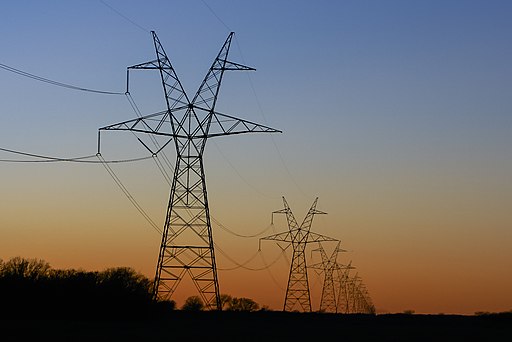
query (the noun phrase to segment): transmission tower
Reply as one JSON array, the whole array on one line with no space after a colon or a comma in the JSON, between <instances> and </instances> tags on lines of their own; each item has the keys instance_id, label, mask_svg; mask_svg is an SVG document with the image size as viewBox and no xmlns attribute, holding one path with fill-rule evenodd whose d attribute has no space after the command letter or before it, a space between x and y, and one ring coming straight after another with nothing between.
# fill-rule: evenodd
<instances>
[{"instance_id":1,"label":"transmission tower","mask_svg":"<svg viewBox=\"0 0 512 342\"><path fill-rule=\"evenodd\" d=\"M283 311L293 311L297 309L307 312L312 312L306 262L305 251L307 244L312 242L331 241L336 241L336 239L330 238L310 231L314 215L317 214L327 214L316 209L318 198L316 198L303 221L301 225L299 226L285 198L283 196L284 208L271 214L286 214L289 231L268 236L259 240L269 240L286 242L292 244L293 253L284 305Z\"/></svg>"},{"instance_id":2,"label":"transmission tower","mask_svg":"<svg viewBox=\"0 0 512 342\"><path fill-rule=\"evenodd\" d=\"M321 270L324 274L324 279L319 310L320 312L337 313L337 298L334 277L334 271L341 266L337 262L338 253L343 251L340 246L341 242L338 243L331 256L332 257L328 257L321 243L319 243L319 248L314 250L320 253L322 261L321 262L310 266L309 268Z\"/></svg>"},{"instance_id":3,"label":"transmission tower","mask_svg":"<svg viewBox=\"0 0 512 342\"><path fill-rule=\"evenodd\" d=\"M353 261L350 261L348 265L344 266L345 265L336 264L337 278L338 285L337 298L337 313L349 313L349 309L350 301L348 285L349 281L349 276L350 270L356 268L351 265Z\"/></svg>"},{"instance_id":4,"label":"transmission tower","mask_svg":"<svg viewBox=\"0 0 512 342\"><path fill-rule=\"evenodd\" d=\"M155 154L173 140L176 151L176 161L157 265L153 292L154 298L169 299L186 275L191 278L207 309L221 309L219 288L203 161L204 150L208 138L229 135L257 132L281 132L272 128L216 112L215 107L223 76L225 71L246 71L255 69L228 60L228 55L234 32L229 34L192 100L188 97L155 32L151 31L157 59L129 67L128 69L159 70L167 108L163 111L100 128L100 132L104 130L116 130L168 137L167 143L155 152L140 140L148 150Z\"/></svg>"}]
</instances>

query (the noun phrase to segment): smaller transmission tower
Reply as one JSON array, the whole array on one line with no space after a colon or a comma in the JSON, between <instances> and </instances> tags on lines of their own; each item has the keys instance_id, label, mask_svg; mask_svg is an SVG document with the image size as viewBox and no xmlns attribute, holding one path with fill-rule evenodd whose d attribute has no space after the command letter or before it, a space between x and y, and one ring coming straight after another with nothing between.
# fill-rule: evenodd
<instances>
[{"instance_id":1,"label":"smaller transmission tower","mask_svg":"<svg viewBox=\"0 0 512 342\"><path fill-rule=\"evenodd\" d=\"M321 270L324 274L324 279L319 310L320 312L337 313L337 299L334 278L334 271L341 266L337 262L338 253L343 251L340 246L341 242L340 240L330 258L327 255L321 243L319 243L319 248L313 251L320 252L322 261L321 262L310 266L309 268Z\"/></svg>"},{"instance_id":2,"label":"smaller transmission tower","mask_svg":"<svg viewBox=\"0 0 512 342\"><path fill-rule=\"evenodd\" d=\"M271 214L286 214L288 226L288 231L268 236L259 240L269 240L286 242L292 244L293 252L283 311L290 311L298 310L308 312L312 312L305 253L305 250L308 243L326 241L337 241L336 239L330 238L310 231L314 215L317 214L327 214L316 209L318 198L316 198L303 221L301 225L299 226L285 198L283 196L284 208Z\"/></svg>"},{"instance_id":3,"label":"smaller transmission tower","mask_svg":"<svg viewBox=\"0 0 512 342\"><path fill-rule=\"evenodd\" d=\"M349 307L350 301L348 287L350 270L356 268L351 265L353 261L350 261L348 265L344 266L339 264L336 265L337 277L338 286L337 299L337 313L349 313Z\"/></svg>"}]
</instances>

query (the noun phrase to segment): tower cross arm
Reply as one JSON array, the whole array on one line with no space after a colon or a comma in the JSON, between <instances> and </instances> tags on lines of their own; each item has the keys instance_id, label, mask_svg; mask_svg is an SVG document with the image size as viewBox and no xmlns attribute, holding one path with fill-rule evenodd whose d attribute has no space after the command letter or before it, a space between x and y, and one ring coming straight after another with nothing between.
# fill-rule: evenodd
<instances>
[{"instance_id":1,"label":"tower cross arm","mask_svg":"<svg viewBox=\"0 0 512 342\"><path fill-rule=\"evenodd\" d=\"M115 130L130 131L171 137L178 138L186 138L186 136L177 135L172 130L170 124L171 120L176 120L172 112L168 110L166 110L133 119L120 122L99 128L99 131L110 130Z\"/></svg>"},{"instance_id":2,"label":"tower cross arm","mask_svg":"<svg viewBox=\"0 0 512 342\"><path fill-rule=\"evenodd\" d=\"M261 238L260 237L260 242L264 240L273 241L279 241L291 243L293 242L293 238L291 232L287 231L289 232L284 232L271 235Z\"/></svg>"},{"instance_id":3,"label":"tower cross arm","mask_svg":"<svg viewBox=\"0 0 512 342\"><path fill-rule=\"evenodd\" d=\"M307 268L319 270L323 272L326 270L326 267L323 262L318 262L320 263L316 263L311 265L306 266L309 267Z\"/></svg>"},{"instance_id":4,"label":"tower cross arm","mask_svg":"<svg viewBox=\"0 0 512 342\"><path fill-rule=\"evenodd\" d=\"M127 67L128 70L133 69L160 69L158 62L158 59L156 59L151 61L138 64ZM171 67L165 67L165 66L161 68L171 69L169 68Z\"/></svg>"},{"instance_id":5,"label":"tower cross arm","mask_svg":"<svg viewBox=\"0 0 512 342\"><path fill-rule=\"evenodd\" d=\"M282 131L263 125L246 120L234 117L229 115L223 114L217 112L213 112L211 117L210 126L208 131L207 138L229 135L241 134L248 133L282 133Z\"/></svg>"},{"instance_id":6,"label":"tower cross arm","mask_svg":"<svg viewBox=\"0 0 512 342\"><path fill-rule=\"evenodd\" d=\"M256 69L252 67L247 66L237 63L229 61L226 60L222 66L218 66L214 65L211 70L221 70L240 71L256 71Z\"/></svg>"},{"instance_id":7,"label":"tower cross arm","mask_svg":"<svg viewBox=\"0 0 512 342\"><path fill-rule=\"evenodd\" d=\"M324 235L318 234L313 232L309 232L308 235L307 243L316 242L331 241L335 242L340 240L334 238L328 237Z\"/></svg>"}]
</instances>

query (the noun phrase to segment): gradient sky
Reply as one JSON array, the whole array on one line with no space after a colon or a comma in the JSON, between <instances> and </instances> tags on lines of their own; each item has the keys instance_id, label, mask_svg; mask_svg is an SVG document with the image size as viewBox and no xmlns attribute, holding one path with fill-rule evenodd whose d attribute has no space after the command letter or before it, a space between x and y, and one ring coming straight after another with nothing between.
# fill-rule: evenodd
<instances>
[{"instance_id":1,"label":"gradient sky","mask_svg":"<svg viewBox=\"0 0 512 342\"><path fill-rule=\"evenodd\" d=\"M329 212L314 219L312 231L341 239L348 252L339 257L342 264L352 260L367 286L379 312L465 313L512 310L512 67L512 3L508 1L206 1L217 16L201 1L134 1L110 0L104 1L140 26L129 22L100 1L13 1L2 4L0 15L0 63L45 77L83 87L124 92L126 67L155 58L149 30L156 31L186 90L193 94L230 30L237 32L230 59L256 67L258 72L226 74L219 99L217 110L284 130L284 134L234 136L210 140L206 152L206 176L212 216L240 234L253 234L268 227L267 233L288 229L282 216L269 228L271 212L282 208L281 195L286 197L299 221L303 218L315 197L319 197L318 209ZM127 265L153 278L160 238L123 195L101 165L0 163L0 259L18 256L43 258L56 268L100 269ZM95 154L97 128L136 117L124 96L91 94L52 86L0 70L0 147L54 156L71 157ZM284 257L267 271L219 270L221 292L250 298L276 309L282 308L289 264ZM152 160L111 166L155 222L163 226L169 188ZM144 114L164 109L164 103L157 73L137 72L131 77L131 93ZM148 155L131 134L104 134L102 151L106 160ZM241 262L256 254L259 240L234 237L214 224L214 241L232 258ZM279 249L273 242L263 242L262 254L268 263L279 257ZM311 271L313 306L318 307L321 279ZM233 263L217 250L219 269L234 267ZM184 284L177 297L195 294ZM263 266L259 256L248 266L256 268ZM0 159L18 158L0 151Z\"/></svg>"}]
</instances>

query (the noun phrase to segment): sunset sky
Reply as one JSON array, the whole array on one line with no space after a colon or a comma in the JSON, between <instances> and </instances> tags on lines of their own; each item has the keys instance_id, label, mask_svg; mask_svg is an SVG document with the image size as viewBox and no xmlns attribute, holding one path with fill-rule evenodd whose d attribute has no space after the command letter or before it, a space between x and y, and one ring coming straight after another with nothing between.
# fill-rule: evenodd
<instances>
[{"instance_id":1,"label":"sunset sky","mask_svg":"<svg viewBox=\"0 0 512 342\"><path fill-rule=\"evenodd\" d=\"M229 59L255 67L257 72L225 74L216 110L283 130L282 134L242 135L210 139L204 157L211 215L234 232L249 235L266 230L262 236L287 230L285 217L278 217L270 227L271 212L281 208L284 195L300 222L317 196L319 209L329 214L316 216L311 231L341 239L344 250L338 262L352 263L366 284L378 312L458 313L471 314L477 311L512 310L512 1L433 0L429 1L229 1L225 0L135 1L26 1L5 2L0 12L0 63L34 74L81 87L124 93L127 67L156 58L149 30L155 30L188 94L193 95L229 32L236 32ZM127 265L153 279L161 238L131 204L100 164L56 163L18 163L2 161L0 185L0 260L17 256L46 259L54 268L100 269ZM0 69L0 148L58 157L95 155L98 127L137 117L125 96L93 94L49 85ZM282 309L291 253L263 271L228 270L236 265L217 249L221 293L253 299L274 309ZM158 225L163 226L170 188L152 160L111 165L125 186ZM131 74L130 92L144 115L165 109L158 72L141 71ZM130 133L110 133L102 135L102 154L106 160L145 157L148 153ZM239 238L213 224L215 244L240 264L258 253L258 238ZM280 257L280 249L274 242L262 242L262 253L246 266L258 269ZM310 274L313 308L318 309L322 279L312 270ZM176 294L178 301L196 292L185 283ZM30 159L0 151L0 159ZM174 162L175 154L171 147L165 153ZM315 245L307 253L308 263L319 259L309 252Z\"/></svg>"}]
</instances>

